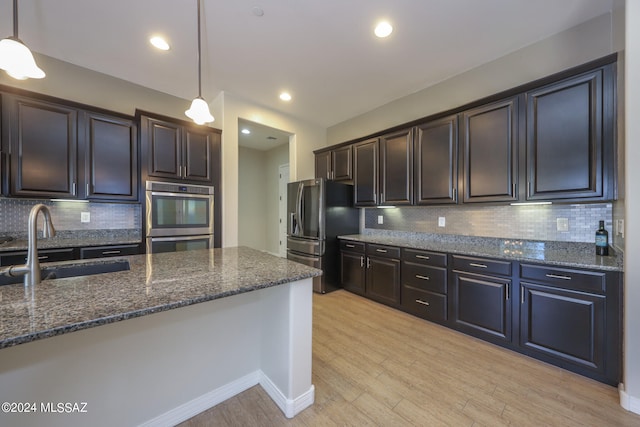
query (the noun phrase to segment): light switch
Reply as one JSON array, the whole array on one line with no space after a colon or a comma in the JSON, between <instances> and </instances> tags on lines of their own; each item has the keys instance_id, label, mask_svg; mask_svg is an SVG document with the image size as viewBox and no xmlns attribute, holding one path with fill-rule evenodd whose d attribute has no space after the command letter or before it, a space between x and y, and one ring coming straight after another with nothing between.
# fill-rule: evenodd
<instances>
[{"instance_id":1,"label":"light switch","mask_svg":"<svg viewBox=\"0 0 640 427\"><path fill-rule=\"evenodd\" d=\"M568 218L557 218L556 223L557 227L557 231L564 232L568 231L569 229L569 227Z\"/></svg>"},{"instance_id":2,"label":"light switch","mask_svg":"<svg viewBox=\"0 0 640 427\"><path fill-rule=\"evenodd\" d=\"M81 212L81 223L89 223L90 221L90 212Z\"/></svg>"}]
</instances>

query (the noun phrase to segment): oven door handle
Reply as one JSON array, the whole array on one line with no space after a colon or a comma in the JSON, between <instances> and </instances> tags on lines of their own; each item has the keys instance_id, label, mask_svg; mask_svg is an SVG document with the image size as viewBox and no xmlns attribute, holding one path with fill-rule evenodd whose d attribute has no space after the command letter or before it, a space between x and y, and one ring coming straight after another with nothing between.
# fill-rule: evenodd
<instances>
[{"instance_id":1,"label":"oven door handle","mask_svg":"<svg viewBox=\"0 0 640 427\"><path fill-rule=\"evenodd\" d=\"M209 199L213 200L213 195L197 194L180 193L164 192L153 192L153 191L149 193L153 196L163 196L183 198L192 198Z\"/></svg>"},{"instance_id":2,"label":"oven door handle","mask_svg":"<svg viewBox=\"0 0 640 427\"><path fill-rule=\"evenodd\" d=\"M194 235L192 236L187 236L165 237L149 237L149 240L150 238L152 242L165 242L178 241L193 240L197 240L208 239L212 237L212 235Z\"/></svg>"}]
</instances>

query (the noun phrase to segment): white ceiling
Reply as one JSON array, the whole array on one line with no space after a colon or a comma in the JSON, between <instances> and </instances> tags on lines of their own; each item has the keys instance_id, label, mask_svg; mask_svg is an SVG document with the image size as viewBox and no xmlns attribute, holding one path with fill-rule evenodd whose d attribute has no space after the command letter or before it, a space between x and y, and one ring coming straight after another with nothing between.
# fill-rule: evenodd
<instances>
[{"instance_id":1,"label":"white ceiling","mask_svg":"<svg viewBox=\"0 0 640 427\"><path fill-rule=\"evenodd\" d=\"M412 93L607 12L616 0L243 0L203 0L203 97L210 102L223 90L270 108L325 126L330 126ZM197 65L196 0L21 0L19 4L20 38L32 49L43 54L189 100L197 95ZM12 0L0 0L0 38L12 34ZM372 33L374 23L383 17L390 20L396 29L388 39L376 39ZM154 33L165 34L173 48L167 52L153 50L147 40ZM287 89L294 98L288 104L278 100L278 93ZM265 11L262 17L255 16L251 11L257 5Z\"/></svg>"},{"instance_id":2,"label":"white ceiling","mask_svg":"<svg viewBox=\"0 0 640 427\"><path fill-rule=\"evenodd\" d=\"M238 119L238 128L239 132L238 137L238 141L239 145L250 148L263 151L267 151L289 142L289 138L290 134L281 130L273 128L257 123L243 119ZM245 134L241 132L243 129L247 129L251 134Z\"/></svg>"}]
</instances>

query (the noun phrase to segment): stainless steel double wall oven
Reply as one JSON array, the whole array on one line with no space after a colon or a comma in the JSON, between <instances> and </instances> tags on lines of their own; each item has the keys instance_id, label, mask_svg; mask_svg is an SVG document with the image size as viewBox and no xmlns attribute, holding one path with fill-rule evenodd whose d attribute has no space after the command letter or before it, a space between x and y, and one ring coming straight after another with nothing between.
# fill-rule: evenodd
<instances>
[{"instance_id":1,"label":"stainless steel double wall oven","mask_svg":"<svg viewBox=\"0 0 640 427\"><path fill-rule=\"evenodd\" d=\"M214 247L214 188L209 186L193 185L187 185L176 183L146 181L146 253L170 252L197 249L208 249Z\"/></svg>"}]
</instances>

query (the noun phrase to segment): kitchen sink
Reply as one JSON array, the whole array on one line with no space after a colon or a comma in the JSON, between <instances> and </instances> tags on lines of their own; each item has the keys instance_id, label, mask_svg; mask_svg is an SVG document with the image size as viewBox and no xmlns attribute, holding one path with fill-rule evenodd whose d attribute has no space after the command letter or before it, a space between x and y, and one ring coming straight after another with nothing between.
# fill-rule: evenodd
<instances>
[{"instance_id":1,"label":"kitchen sink","mask_svg":"<svg viewBox=\"0 0 640 427\"><path fill-rule=\"evenodd\" d=\"M41 276L42 280L49 280L72 277L92 275L122 271L126 271L130 269L129 260L115 260L107 262L90 262L69 264L54 266L45 266L41 268ZM11 276L0 276L0 285L6 285L24 282L24 277L20 276L12 277Z\"/></svg>"}]
</instances>

